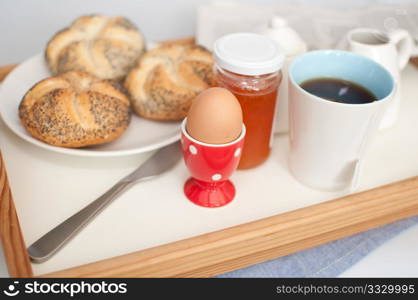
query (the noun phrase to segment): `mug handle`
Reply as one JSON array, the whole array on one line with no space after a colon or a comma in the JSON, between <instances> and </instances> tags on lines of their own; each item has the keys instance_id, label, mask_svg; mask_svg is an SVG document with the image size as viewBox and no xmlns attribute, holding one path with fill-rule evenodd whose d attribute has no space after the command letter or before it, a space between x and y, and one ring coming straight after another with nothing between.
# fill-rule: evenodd
<instances>
[{"instance_id":1,"label":"mug handle","mask_svg":"<svg viewBox=\"0 0 418 300\"><path fill-rule=\"evenodd\" d=\"M398 63L400 70L404 69L408 62L412 53L413 47L413 41L411 36L407 30L401 29L397 29L388 33L391 42L395 44L397 48L398 54Z\"/></svg>"},{"instance_id":2,"label":"mug handle","mask_svg":"<svg viewBox=\"0 0 418 300\"><path fill-rule=\"evenodd\" d=\"M383 115L386 110L387 106L384 106L372 115L372 117L370 118L366 133L361 143L357 158L353 163L353 170L351 180L351 182L348 187L348 192L351 193L355 192L359 186L359 179L363 168L365 156L371 139L379 129L379 125Z\"/></svg>"},{"instance_id":3,"label":"mug handle","mask_svg":"<svg viewBox=\"0 0 418 300\"><path fill-rule=\"evenodd\" d=\"M363 159L357 159L354 164L354 168L351 182L348 193L352 193L358 190L359 184L359 179L363 165Z\"/></svg>"}]
</instances>

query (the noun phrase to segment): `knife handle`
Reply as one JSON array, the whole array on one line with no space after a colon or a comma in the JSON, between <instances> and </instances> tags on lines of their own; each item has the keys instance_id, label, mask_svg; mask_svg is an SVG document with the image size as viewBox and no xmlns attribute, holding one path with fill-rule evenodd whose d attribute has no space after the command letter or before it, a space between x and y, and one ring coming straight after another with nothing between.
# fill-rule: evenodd
<instances>
[{"instance_id":1,"label":"knife handle","mask_svg":"<svg viewBox=\"0 0 418 300\"><path fill-rule=\"evenodd\" d=\"M69 241L86 225L93 220L95 216L99 214L102 210L128 188L132 182L124 180L121 180L101 196L81 210L70 217L48 232L39 239L28 248L29 256L33 262L38 263L46 261Z\"/></svg>"}]
</instances>

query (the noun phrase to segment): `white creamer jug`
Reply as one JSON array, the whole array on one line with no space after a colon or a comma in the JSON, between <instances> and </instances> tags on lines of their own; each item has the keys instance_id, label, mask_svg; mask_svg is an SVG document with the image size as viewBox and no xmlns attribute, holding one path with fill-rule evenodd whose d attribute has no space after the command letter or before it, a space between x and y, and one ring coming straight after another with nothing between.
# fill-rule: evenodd
<instances>
[{"instance_id":1,"label":"white creamer jug","mask_svg":"<svg viewBox=\"0 0 418 300\"><path fill-rule=\"evenodd\" d=\"M387 33L382 32L372 28L359 28L349 31L346 37L349 51L365 56L383 65L391 74L394 78L397 85L396 92L394 98L388 107L379 128L388 128L394 126L398 118L401 99L400 71L406 66L413 50L413 41L408 31L401 29L397 29Z\"/></svg>"}]
</instances>

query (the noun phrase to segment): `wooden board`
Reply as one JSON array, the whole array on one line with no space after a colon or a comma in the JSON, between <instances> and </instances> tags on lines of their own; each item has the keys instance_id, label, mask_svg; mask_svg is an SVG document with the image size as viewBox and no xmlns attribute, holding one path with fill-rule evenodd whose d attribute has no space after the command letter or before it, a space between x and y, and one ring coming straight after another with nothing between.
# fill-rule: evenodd
<instances>
[{"instance_id":1,"label":"wooden board","mask_svg":"<svg viewBox=\"0 0 418 300\"><path fill-rule=\"evenodd\" d=\"M46 275L54 277L117 277L121 276L168 277L203 277L212 276L292 253L338 239L408 217L418 214L418 176L404 181L308 207L215 232L122 256Z\"/></svg>"},{"instance_id":2,"label":"wooden board","mask_svg":"<svg viewBox=\"0 0 418 300\"><path fill-rule=\"evenodd\" d=\"M9 65L1 67L0 68L0 82L4 80L4 78L18 65Z\"/></svg>"},{"instance_id":3,"label":"wooden board","mask_svg":"<svg viewBox=\"0 0 418 300\"><path fill-rule=\"evenodd\" d=\"M245 224L156 247L44 275L44 277L207 277L241 268L270 259L286 255L406 218L418 214L418 176L367 191L270 217ZM10 275L14 277L28 277L33 275L12 198L3 161L0 161L0 234ZM8 65L7 69L0 68L0 78L13 68Z\"/></svg>"},{"instance_id":4,"label":"wooden board","mask_svg":"<svg viewBox=\"0 0 418 300\"><path fill-rule=\"evenodd\" d=\"M412 59L411 57L411 61L418 69L418 57L413 57Z\"/></svg>"}]
</instances>

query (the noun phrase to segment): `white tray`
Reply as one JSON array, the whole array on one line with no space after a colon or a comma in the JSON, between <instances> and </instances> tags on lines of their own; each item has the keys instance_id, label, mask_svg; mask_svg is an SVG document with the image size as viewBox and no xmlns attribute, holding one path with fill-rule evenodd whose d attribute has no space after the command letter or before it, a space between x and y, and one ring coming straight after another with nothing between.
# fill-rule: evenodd
<instances>
[{"instance_id":1,"label":"white tray","mask_svg":"<svg viewBox=\"0 0 418 300\"><path fill-rule=\"evenodd\" d=\"M172 171L153 181L138 184L111 205L52 259L42 264L33 264L34 276L143 249L194 236L314 204L341 196L345 192L329 193L313 190L302 185L292 178L288 171L287 163L288 145L286 135L276 136L272 154L268 161L258 169L236 172L232 178L237 188L237 197L232 203L222 208L208 209L195 206L183 196L182 187L188 173L182 162ZM0 145L7 169L16 207L26 244L29 245L52 228L96 198L115 182L143 162L149 154L136 155L120 158L84 158L55 153L33 146L15 135L0 121ZM400 120L394 128L381 132L370 149L360 181L360 191L417 175L418 165L418 135L414 132L418 126L418 71L409 65L402 75L402 89L403 95Z\"/></svg>"}]
</instances>

